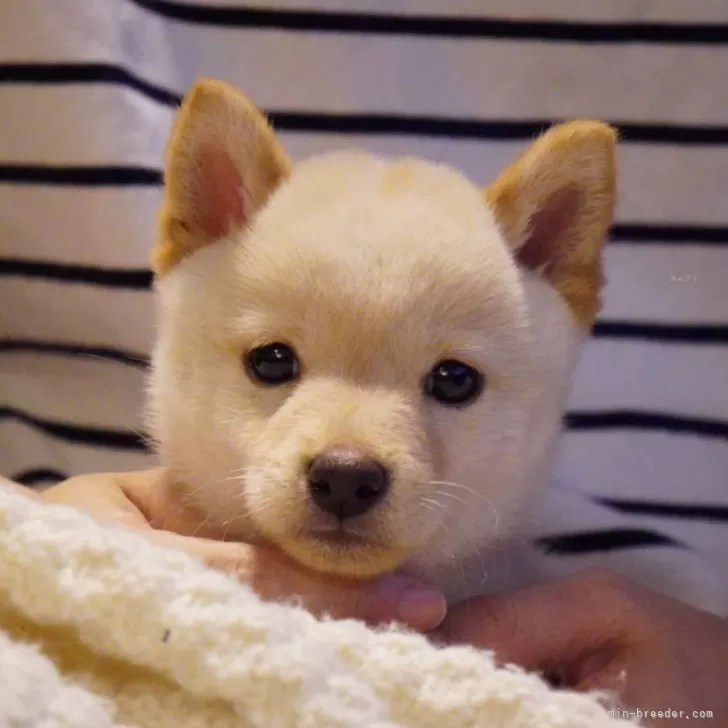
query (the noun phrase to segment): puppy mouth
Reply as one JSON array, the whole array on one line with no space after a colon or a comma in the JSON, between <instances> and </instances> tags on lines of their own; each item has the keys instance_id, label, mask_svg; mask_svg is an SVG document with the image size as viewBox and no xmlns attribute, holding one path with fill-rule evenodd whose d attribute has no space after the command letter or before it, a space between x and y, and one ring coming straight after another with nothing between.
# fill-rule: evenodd
<instances>
[{"instance_id":1,"label":"puppy mouth","mask_svg":"<svg viewBox=\"0 0 728 728\"><path fill-rule=\"evenodd\" d=\"M379 545L375 539L363 533L358 529L350 527L344 523L341 523L336 526L313 528L303 533L302 535L316 541L334 546L348 547L355 546L364 546L375 547Z\"/></svg>"}]
</instances>

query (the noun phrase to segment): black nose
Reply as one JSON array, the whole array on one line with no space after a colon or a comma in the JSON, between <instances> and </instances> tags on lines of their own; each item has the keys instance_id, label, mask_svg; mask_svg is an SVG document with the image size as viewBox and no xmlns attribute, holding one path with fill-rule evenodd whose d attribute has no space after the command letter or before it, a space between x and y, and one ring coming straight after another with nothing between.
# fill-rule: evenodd
<instances>
[{"instance_id":1,"label":"black nose","mask_svg":"<svg viewBox=\"0 0 728 728\"><path fill-rule=\"evenodd\" d=\"M308 473L308 486L311 499L318 507L342 520L363 514L369 510L386 495L389 484L388 470L375 460L364 458L356 452L341 450L330 450L318 455L311 463Z\"/></svg>"}]
</instances>

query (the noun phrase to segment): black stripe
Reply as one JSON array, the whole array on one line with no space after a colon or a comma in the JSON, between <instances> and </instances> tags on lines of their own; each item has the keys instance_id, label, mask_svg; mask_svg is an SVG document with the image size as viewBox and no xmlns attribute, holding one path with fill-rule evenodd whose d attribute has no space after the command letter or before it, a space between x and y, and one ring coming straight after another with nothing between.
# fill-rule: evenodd
<instances>
[{"instance_id":1,"label":"black stripe","mask_svg":"<svg viewBox=\"0 0 728 728\"><path fill-rule=\"evenodd\" d=\"M658 225L652 224L621 223L613 226L610 235L612 242L633 244L638 243L658 244L681 243L697 243L709 245L723 245L728 244L728 227L722 226L689 226L673 224Z\"/></svg>"},{"instance_id":2,"label":"black stripe","mask_svg":"<svg viewBox=\"0 0 728 728\"><path fill-rule=\"evenodd\" d=\"M179 95L138 77L127 69L116 65L99 63L61 63L57 64L33 63L31 64L0 64L0 83L11 84L41 84L60 85L94 83L102 83L119 85L133 89L155 101L170 106L177 106L180 101Z\"/></svg>"},{"instance_id":3,"label":"black stripe","mask_svg":"<svg viewBox=\"0 0 728 728\"><path fill-rule=\"evenodd\" d=\"M528 141L562 119L540 120L484 120L389 114L303 112L272 110L267 113L277 129L286 132L438 137L461 139ZM158 102L175 108L180 102L179 95L142 79L124 68L106 64L9 64L0 66L0 83L39 83L50 84L111 83L131 88ZM613 121L613 125L619 128L622 142L691 145L715 145L728 143L728 126L692 126L651 123L636 123ZM155 184L158 173L154 170L110 167L99 184L115 184L106 180L128 173L132 177L124 184ZM6 174L14 174L24 182L43 181L44 168L30 167L7 168ZM57 184L74 184L76 176L89 173L87 169L51 169L47 174L66 175Z\"/></svg>"},{"instance_id":4,"label":"black stripe","mask_svg":"<svg viewBox=\"0 0 728 728\"><path fill-rule=\"evenodd\" d=\"M269 111L269 116L275 127L282 131L291 132L438 137L457 139L478 139L524 141L538 136L551 126L567 119L533 120L522 121L512 120L479 120L406 115L363 113L310 113L283 111ZM715 145L728 143L728 126L687 126L668 124L649 124L612 121L612 124L618 128L622 142L691 145Z\"/></svg>"},{"instance_id":5,"label":"black stripe","mask_svg":"<svg viewBox=\"0 0 728 728\"><path fill-rule=\"evenodd\" d=\"M101 346L90 346L74 344L66 344L53 342L11 339L0 339L0 352L39 353L75 357L99 359L123 364L144 370L148 368L148 358L140 355L113 348Z\"/></svg>"},{"instance_id":6,"label":"black stripe","mask_svg":"<svg viewBox=\"0 0 728 728\"><path fill-rule=\"evenodd\" d=\"M198 24L280 30L346 33L364 33L473 38L499 38L559 42L596 43L724 44L728 43L728 26L716 24L687 24L632 22L627 23L558 21L554 20L528 20L412 15L390 15L361 12L305 11L200 5L159 0L131 0L137 5L164 17Z\"/></svg>"},{"instance_id":7,"label":"black stripe","mask_svg":"<svg viewBox=\"0 0 728 728\"><path fill-rule=\"evenodd\" d=\"M565 418L565 426L572 431L608 430L655 430L676 433L728 439L728 422L704 418L694 418L650 412L642 412L627 410L597 412L572 412L567 414Z\"/></svg>"},{"instance_id":8,"label":"black stripe","mask_svg":"<svg viewBox=\"0 0 728 728\"><path fill-rule=\"evenodd\" d=\"M52 263L47 262L0 258L0 276L14 276L49 279L73 283L81 283L105 286L109 287L142 290L151 289L152 275L150 271L138 269L114 269L70 264Z\"/></svg>"},{"instance_id":9,"label":"black stripe","mask_svg":"<svg viewBox=\"0 0 728 728\"><path fill-rule=\"evenodd\" d=\"M598 321L594 326L592 331L593 337L600 338L634 339L669 343L706 344L728 344L728 326L722 325L679 325L617 321Z\"/></svg>"},{"instance_id":10,"label":"black stripe","mask_svg":"<svg viewBox=\"0 0 728 728\"><path fill-rule=\"evenodd\" d=\"M23 471L10 479L25 486L34 486L42 484L55 484L60 482L66 480L68 476L61 472L50 468L40 468Z\"/></svg>"},{"instance_id":11,"label":"black stripe","mask_svg":"<svg viewBox=\"0 0 728 728\"><path fill-rule=\"evenodd\" d=\"M0 276L14 276L30 278L39 278L67 282L137 290L148 290L152 288L153 275L149 270L135 269L111 269L99 267L25 260L0 258ZM593 328L593 335L598 338L618 338L651 340L668 342L724 344L728 342L728 327L721 325L688 324L680 325L615 321L598 321ZM109 358L120 358L112 353Z\"/></svg>"},{"instance_id":12,"label":"black stripe","mask_svg":"<svg viewBox=\"0 0 728 728\"><path fill-rule=\"evenodd\" d=\"M714 521L728 521L728 506L714 505L677 504L658 502L629 500L614 498L594 498L597 502L625 513L643 515L671 517L675 518Z\"/></svg>"},{"instance_id":13,"label":"black stripe","mask_svg":"<svg viewBox=\"0 0 728 728\"><path fill-rule=\"evenodd\" d=\"M651 531L638 529L613 529L591 532L582 532L544 537L537 540L537 544L550 553L560 555L576 555L621 550L639 547L656 546L681 546L683 545L663 535Z\"/></svg>"},{"instance_id":14,"label":"black stripe","mask_svg":"<svg viewBox=\"0 0 728 728\"><path fill-rule=\"evenodd\" d=\"M379 135L503 141L529 141L564 119L534 120L483 120L372 113L351 113L297 112L273 110L266 112L275 128L280 132L326 133L344 135ZM3 165L0 169L0 181L35 183L117 185L154 185L161 181L160 171L148 168L115 166L103 167L56 167L36 165ZM620 122L611 122L618 128L622 142L629 143L711 146L728 144L728 126L690 126Z\"/></svg>"},{"instance_id":15,"label":"black stripe","mask_svg":"<svg viewBox=\"0 0 728 728\"><path fill-rule=\"evenodd\" d=\"M19 165L1 164L0 169L0 184L28 184L60 186L105 187L160 186L163 177L159 170L132 166L62 166L40 165Z\"/></svg>"},{"instance_id":16,"label":"black stripe","mask_svg":"<svg viewBox=\"0 0 728 728\"><path fill-rule=\"evenodd\" d=\"M70 442L88 446L144 452L149 450L144 437L134 432L82 426L48 420L34 416L17 409L8 407L0 407L0 420L6 419L15 420L45 433L53 437Z\"/></svg>"}]
</instances>

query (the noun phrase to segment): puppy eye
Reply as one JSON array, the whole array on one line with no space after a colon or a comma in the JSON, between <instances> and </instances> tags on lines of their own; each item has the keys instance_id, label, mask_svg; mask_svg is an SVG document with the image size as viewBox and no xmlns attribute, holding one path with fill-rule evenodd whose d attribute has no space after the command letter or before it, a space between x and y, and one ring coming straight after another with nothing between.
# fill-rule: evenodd
<instances>
[{"instance_id":1,"label":"puppy eye","mask_svg":"<svg viewBox=\"0 0 728 728\"><path fill-rule=\"evenodd\" d=\"M246 357L247 368L251 376L266 385L278 385L297 379L299 372L299 363L295 353L289 346L278 342L252 349Z\"/></svg>"},{"instance_id":2,"label":"puppy eye","mask_svg":"<svg viewBox=\"0 0 728 728\"><path fill-rule=\"evenodd\" d=\"M445 405L463 405L471 403L480 395L484 386L484 378L482 374L464 363L454 360L444 360L437 364L424 380L423 389L426 395Z\"/></svg>"}]
</instances>

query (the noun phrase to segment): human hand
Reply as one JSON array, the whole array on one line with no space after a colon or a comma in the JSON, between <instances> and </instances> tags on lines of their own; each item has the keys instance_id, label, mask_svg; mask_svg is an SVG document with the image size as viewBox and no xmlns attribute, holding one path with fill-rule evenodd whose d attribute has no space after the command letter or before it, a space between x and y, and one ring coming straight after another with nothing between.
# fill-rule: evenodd
<instances>
[{"instance_id":1,"label":"human hand","mask_svg":"<svg viewBox=\"0 0 728 728\"><path fill-rule=\"evenodd\" d=\"M589 571L552 583L505 595L475 598L451 609L435 636L444 643L464 643L494 650L497 660L541 672L558 683L581 691L606 690L616 694L624 711L641 710L647 726L689 725L693 728L715 728L728 725L728 691L725 684L728 671L728 621L692 608L607 571ZM666 719L650 712L676 711Z\"/></svg>"},{"instance_id":2,"label":"human hand","mask_svg":"<svg viewBox=\"0 0 728 728\"><path fill-rule=\"evenodd\" d=\"M225 542L204 531L204 518L185 505L167 476L165 469L131 473L85 475L72 478L42 492L41 499L49 503L64 504L85 512L102 523L125 526L137 530L150 540L162 546L184 551L204 561L207 565L232 575L247 583L264 599L280 601L296 597L310 612L341 618L356 618L374 624L396 621L421 631L432 629L442 620L446 609L444 599L436 589L404 575L389 575L369 581L352 581L319 574L300 567L276 549L267 546Z\"/></svg>"}]
</instances>

